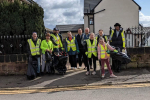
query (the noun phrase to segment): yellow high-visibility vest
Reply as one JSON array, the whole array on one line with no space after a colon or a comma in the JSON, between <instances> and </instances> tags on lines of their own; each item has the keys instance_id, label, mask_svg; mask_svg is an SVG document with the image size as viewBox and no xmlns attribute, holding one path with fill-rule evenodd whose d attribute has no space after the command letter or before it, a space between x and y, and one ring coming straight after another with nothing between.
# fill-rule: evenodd
<instances>
[{"instance_id":1,"label":"yellow high-visibility vest","mask_svg":"<svg viewBox=\"0 0 150 100\"><path fill-rule=\"evenodd\" d=\"M123 46L125 49L125 40L124 31L122 31L121 36L122 36ZM114 31L115 30L112 30L111 39L113 37Z\"/></svg>"},{"instance_id":2,"label":"yellow high-visibility vest","mask_svg":"<svg viewBox=\"0 0 150 100\"><path fill-rule=\"evenodd\" d=\"M75 37L70 41L69 40L68 41L66 37L67 47L67 49L69 52L71 47L73 51L77 51L76 50Z\"/></svg>"},{"instance_id":3,"label":"yellow high-visibility vest","mask_svg":"<svg viewBox=\"0 0 150 100\"><path fill-rule=\"evenodd\" d=\"M38 39L36 45L36 47L33 41L31 40L33 39L29 39L26 41L28 41L30 48L31 54L32 56L39 55L40 55L40 49L41 39Z\"/></svg>"},{"instance_id":4,"label":"yellow high-visibility vest","mask_svg":"<svg viewBox=\"0 0 150 100\"><path fill-rule=\"evenodd\" d=\"M54 34L51 34L51 35L54 38L54 41L57 45L53 45L53 48L62 48L63 46L61 40L58 34L57 34L57 37ZM57 38L58 37L58 38Z\"/></svg>"},{"instance_id":5,"label":"yellow high-visibility vest","mask_svg":"<svg viewBox=\"0 0 150 100\"><path fill-rule=\"evenodd\" d=\"M94 38L93 43L92 45L90 39L88 39L87 41L86 39L88 50L89 51L84 54L88 55L88 58L91 58L92 57L92 53L96 58L97 56L97 50L95 49L97 46L97 40L95 39Z\"/></svg>"},{"instance_id":6,"label":"yellow high-visibility vest","mask_svg":"<svg viewBox=\"0 0 150 100\"><path fill-rule=\"evenodd\" d=\"M105 49L103 45L99 44L98 43L98 47L100 47L101 53L101 57L100 58L102 59L106 57L106 56L109 57L111 56L109 54L108 55L106 51L108 50L107 45L106 43L105 47Z\"/></svg>"}]
</instances>

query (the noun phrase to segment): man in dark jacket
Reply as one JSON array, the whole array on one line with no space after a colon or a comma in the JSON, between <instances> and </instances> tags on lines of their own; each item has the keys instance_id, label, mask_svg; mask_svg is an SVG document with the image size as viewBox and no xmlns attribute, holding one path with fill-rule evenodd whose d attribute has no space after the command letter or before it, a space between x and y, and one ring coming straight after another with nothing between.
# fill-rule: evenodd
<instances>
[{"instance_id":1,"label":"man in dark jacket","mask_svg":"<svg viewBox=\"0 0 150 100\"><path fill-rule=\"evenodd\" d=\"M121 50L119 51L122 52L122 49L125 49L125 37L123 28L120 27L122 26L118 23L117 22L114 26L115 28L116 29L112 30L110 37L110 45L117 47ZM117 60L114 61L114 59L113 61L113 65L112 68L115 69L116 72L120 72L121 66L121 62ZM115 58L111 58L113 59Z\"/></svg>"},{"instance_id":2,"label":"man in dark jacket","mask_svg":"<svg viewBox=\"0 0 150 100\"><path fill-rule=\"evenodd\" d=\"M83 37L82 30L81 28L79 29L78 30L78 35L77 33L76 37L78 44L80 53L78 55L79 64L79 68L81 68L82 64L82 56L84 61L85 66L85 70L87 66L88 68L88 60L86 55L85 54L86 51L84 46L83 45L83 39L84 41Z\"/></svg>"},{"instance_id":3,"label":"man in dark jacket","mask_svg":"<svg viewBox=\"0 0 150 100\"><path fill-rule=\"evenodd\" d=\"M52 42L54 46L53 49L54 52L57 52L62 51L63 48L62 41L61 37L58 35L59 30L56 28L55 29L54 27L53 32L51 35L50 39Z\"/></svg>"},{"instance_id":4,"label":"man in dark jacket","mask_svg":"<svg viewBox=\"0 0 150 100\"><path fill-rule=\"evenodd\" d=\"M98 44L99 42L99 38L101 37L105 39L103 40L107 43L108 38L107 37L103 32L102 28L101 30L100 28L98 36L96 37Z\"/></svg>"}]
</instances>

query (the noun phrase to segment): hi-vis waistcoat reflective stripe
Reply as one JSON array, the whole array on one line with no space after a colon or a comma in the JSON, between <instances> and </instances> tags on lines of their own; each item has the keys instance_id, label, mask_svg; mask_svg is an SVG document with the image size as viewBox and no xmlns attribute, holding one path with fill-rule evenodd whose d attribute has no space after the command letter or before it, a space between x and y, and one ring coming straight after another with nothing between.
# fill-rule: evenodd
<instances>
[{"instance_id":1,"label":"hi-vis waistcoat reflective stripe","mask_svg":"<svg viewBox=\"0 0 150 100\"><path fill-rule=\"evenodd\" d=\"M75 37L70 41L69 40L68 41L66 37L67 47L67 48L69 52L71 47L73 51L77 51L76 50Z\"/></svg>"},{"instance_id":2,"label":"hi-vis waistcoat reflective stripe","mask_svg":"<svg viewBox=\"0 0 150 100\"><path fill-rule=\"evenodd\" d=\"M103 45L99 44L98 43L98 47L100 47L101 53L101 57L100 58L102 59L106 57L106 56L109 57L111 56L108 54L107 54L106 50L108 50L107 45L106 43L105 47L105 49Z\"/></svg>"},{"instance_id":3,"label":"hi-vis waistcoat reflective stripe","mask_svg":"<svg viewBox=\"0 0 150 100\"><path fill-rule=\"evenodd\" d=\"M94 38L93 43L92 45L90 39L88 39L87 41L86 39L88 50L89 51L85 53L88 54L88 58L91 58L92 54L96 57L97 57L97 50L95 49L97 46L97 40L95 39Z\"/></svg>"},{"instance_id":4,"label":"hi-vis waistcoat reflective stripe","mask_svg":"<svg viewBox=\"0 0 150 100\"><path fill-rule=\"evenodd\" d=\"M54 41L57 45L53 45L53 48L62 48L63 46L62 46L62 43L60 38L59 35L57 34L57 37L54 34L51 34L51 35L54 38ZM58 38L57 38L58 37Z\"/></svg>"},{"instance_id":5,"label":"hi-vis waistcoat reflective stripe","mask_svg":"<svg viewBox=\"0 0 150 100\"><path fill-rule=\"evenodd\" d=\"M28 39L28 42L30 46L31 55L33 56L38 55L40 55L40 46L41 40L39 39L37 40L36 47L35 45L32 40L33 39Z\"/></svg>"},{"instance_id":6,"label":"hi-vis waistcoat reflective stripe","mask_svg":"<svg viewBox=\"0 0 150 100\"><path fill-rule=\"evenodd\" d=\"M123 46L124 48L125 46L125 40L124 31L122 31L121 36L122 36ZM113 37L114 31L115 30L112 30L111 39Z\"/></svg>"}]
</instances>

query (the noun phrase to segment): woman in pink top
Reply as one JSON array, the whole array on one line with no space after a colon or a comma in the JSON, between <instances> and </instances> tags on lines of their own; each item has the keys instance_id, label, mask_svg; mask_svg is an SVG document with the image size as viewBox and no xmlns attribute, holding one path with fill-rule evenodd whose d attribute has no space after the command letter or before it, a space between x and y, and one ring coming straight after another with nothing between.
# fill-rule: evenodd
<instances>
[{"instance_id":1,"label":"woman in pink top","mask_svg":"<svg viewBox=\"0 0 150 100\"><path fill-rule=\"evenodd\" d=\"M118 77L114 75L111 69L109 61L109 57L106 51L107 49L107 48L112 51L116 50L113 48L108 44L104 42L104 38L100 37L99 39L99 43L97 48L98 54L98 58L100 62L101 60L102 77L103 79L105 77L104 64L105 62L106 64L110 74L110 77ZM104 55L101 55L102 54Z\"/></svg>"}]
</instances>

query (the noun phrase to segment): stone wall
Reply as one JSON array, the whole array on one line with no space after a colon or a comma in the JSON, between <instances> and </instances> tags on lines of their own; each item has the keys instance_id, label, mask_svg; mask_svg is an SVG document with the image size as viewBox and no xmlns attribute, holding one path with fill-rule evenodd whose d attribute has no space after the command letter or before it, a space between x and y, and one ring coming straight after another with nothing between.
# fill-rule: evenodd
<instances>
[{"instance_id":1,"label":"stone wall","mask_svg":"<svg viewBox=\"0 0 150 100\"><path fill-rule=\"evenodd\" d=\"M13 54L15 55L0 55L0 75L22 75L26 74L28 62L27 64L27 56L24 54L15 54L17 55ZM140 48L127 48L127 50L128 54L132 61L132 62L126 65L123 65L124 68L131 68L135 67L133 68L144 67L150 67L150 47L142 47Z\"/></svg>"},{"instance_id":2,"label":"stone wall","mask_svg":"<svg viewBox=\"0 0 150 100\"><path fill-rule=\"evenodd\" d=\"M26 74L27 66L27 56L24 54L14 54L10 55L0 55L0 75L21 75Z\"/></svg>"},{"instance_id":3,"label":"stone wall","mask_svg":"<svg viewBox=\"0 0 150 100\"><path fill-rule=\"evenodd\" d=\"M129 55L132 61L132 62L125 66L128 68L131 67L150 67L150 47L142 47L140 48L127 48L128 55Z\"/></svg>"}]
</instances>

